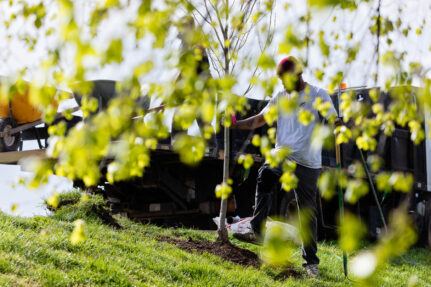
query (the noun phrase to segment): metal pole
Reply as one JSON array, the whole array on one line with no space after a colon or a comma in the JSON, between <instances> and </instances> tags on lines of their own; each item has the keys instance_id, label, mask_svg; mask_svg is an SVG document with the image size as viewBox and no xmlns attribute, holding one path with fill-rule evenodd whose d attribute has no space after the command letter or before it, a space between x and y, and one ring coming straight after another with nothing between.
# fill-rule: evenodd
<instances>
[{"instance_id":1,"label":"metal pole","mask_svg":"<svg viewBox=\"0 0 431 287\"><path fill-rule=\"evenodd\" d=\"M340 223L343 222L344 218L344 196L343 191L339 183L337 181L338 197L339 203ZM336 143L336 136L335 138L336 160L336 166L339 173L341 173L341 154L340 145ZM344 274L347 279L348 276L348 268L347 255L345 251L343 249L343 264ZM338 89L337 95L338 107L338 116L340 119L342 114L340 102L341 86Z\"/></svg>"},{"instance_id":2,"label":"metal pole","mask_svg":"<svg viewBox=\"0 0 431 287\"><path fill-rule=\"evenodd\" d=\"M340 222L343 222L344 218L344 202L343 198L344 196L343 191L339 183L340 182L337 182L338 194L339 204ZM340 145L336 144L336 164L338 172L341 172L341 156ZM348 276L347 255L345 251L343 249L343 262L344 274L346 278Z\"/></svg>"},{"instance_id":3,"label":"metal pole","mask_svg":"<svg viewBox=\"0 0 431 287\"><path fill-rule=\"evenodd\" d=\"M358 147L363 165L373 194L379 213L380 217L382 221L386 232L387 232L387 226L385 218L375 189L374 186L371 175L370 175L367 163L366 163L362 150Z\"/></svg>"}]
</instances>

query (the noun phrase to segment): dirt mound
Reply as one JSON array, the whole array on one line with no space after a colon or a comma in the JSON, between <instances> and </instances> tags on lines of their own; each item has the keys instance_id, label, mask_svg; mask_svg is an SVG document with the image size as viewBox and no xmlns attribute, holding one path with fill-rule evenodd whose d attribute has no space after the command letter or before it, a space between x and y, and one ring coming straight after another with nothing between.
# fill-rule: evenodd
<instances>
[{"instance_id":1,"label":"dirt mound","mask_svg":"<svg viewBox=\"0 0 431 287\"><path fill-rule=\"evenodd\" d=\"M79 218L83 218L87 220L94 219L100 220L101 224L107 225L116 229L121 229L123 228L111 214L106 202L101 195L89 194L89 198L85 201L81 200L82 194L78 192L72 192L70 193L61 194L59 199L58 204L55 208L47 203L46 206L49 210L53 212L56 217L63 220L73 221Z\"/></svg>"},{"instance_id":2,"label":"dirt mound","mask_svg":"<svg viewBox=\"0 0 431 287\"><path fill-rule=\"evenodd\" d=\"M249 250L238 247L229 243L225 243L205 241L193 240L190 236L188 240L177 239L171 237L163 236L158 238L159 240L165 242L176 245L178 248L189 251L194 251L200 254L204 253L204 252L218 256L225 260L233 262L233 263L249 267L259 268L261 264L257 254Z\"/></svg>"},{"instance_id":3,"label":"dirt mound","mask_svg":"<svg viewBox=\"0 0 431 287\"><path fill-rule=\"evenodd\" d=\"M123 226L120 225L115 218L113 218L109 211L105 208L98 206L92 206L92 210L98 217L102 222L103 224L107 225L116 229L123 229Z\"/></svg>"},{"instance_id":4,"label":"dirt mound","mask_svg":"<svg viewBox=\"0 0 431 287\"><path fill-rule=\"evenodd\" d=\"M72 198L68 199L63 199L59 201L57 206L55 207L52 206L48 204L46 204L46 207L49 211L54 212L63 207L64 206L77 204L79 202L79 198Z\"/></svg>"}]
</instances>

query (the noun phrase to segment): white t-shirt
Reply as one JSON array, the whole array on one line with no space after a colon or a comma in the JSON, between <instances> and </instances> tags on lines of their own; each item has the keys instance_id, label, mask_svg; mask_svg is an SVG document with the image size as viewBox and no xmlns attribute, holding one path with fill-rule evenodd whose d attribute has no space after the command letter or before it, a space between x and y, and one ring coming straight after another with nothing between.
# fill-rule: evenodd
<instances>
[{"instance_id":1,"label":"white t-shirt","mask_svg":"<svg viewBox=\"0 0 431 287\"><path fill-rule=\"evenodd\" d=\"M330 97L326 91L317 87L307 84L309 86L298 94L298 99L299 107L310 111L314 116L314 120L307 125L304 125L298 121L298 110L289 115L286 115L279 110L278 115L277 123L276 144L275 148L288 147L292 153L287 157L300 165L311 168L321 168L321 149L311 148L311 138L314 127L320 121L319 112L312 106L316 98L320 97L323 102L331 102L331 107L328 111L326 118L328 118L333 114L337 114ZM293 96L284 90L280 92L270 100L267 106L262 110L260 114L266 114L268 111L271 105L278 104L281 97L286 97L290 98ZM306 97L305 90L309 90L308 98Z\"/></svg>"}]
</instances>

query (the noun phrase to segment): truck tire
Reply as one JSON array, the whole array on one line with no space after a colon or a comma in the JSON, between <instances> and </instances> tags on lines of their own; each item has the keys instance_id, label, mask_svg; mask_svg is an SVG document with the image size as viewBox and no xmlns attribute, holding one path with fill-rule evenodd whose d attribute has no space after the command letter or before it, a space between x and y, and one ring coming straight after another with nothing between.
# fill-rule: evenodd
<instances>
[{"instance_id":1,"label":"truck tire","mask_svg":"<svg viewBox=\"0 0 431 287\"><path fill-rule=\"evenodd\" d=\"M15 134L0 138L0 152L4 152L17 151L21 143L21 133L19 132L20 133L15 133ZM10 118L1 118L0 121L0 131L4 132L5 131L11 130L13 128L12 121Z\"/></svg>"}]
</instances>

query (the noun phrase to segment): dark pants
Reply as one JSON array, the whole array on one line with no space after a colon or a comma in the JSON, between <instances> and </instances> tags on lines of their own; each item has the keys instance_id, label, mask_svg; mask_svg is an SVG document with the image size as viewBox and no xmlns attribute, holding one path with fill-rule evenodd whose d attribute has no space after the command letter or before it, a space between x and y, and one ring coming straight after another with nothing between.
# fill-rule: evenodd
<instances>
[{"instance_id":1,"label":"dark pants","mask_svg":"<svg viewBox=\"0 0 431 287\"><path fill-rule=\"evenodd\" d=\"M301 214L303 216L307 216L310 218L302 218L300 222L308 222L310 230L309 234L311 235L307 243L302 248L302 255L306 263L303 265L312 264L319 264L319 259L316 254L317 250L317 205L316 201L317 191L317 181L321 170L309 168L297 164L295 174L298 179L298 185L294 191L298 206L298 210L302 211L307 210L309 211ZM259 234L261 233L261 228L264 221L268 216L272 205L272 199L274 187L279 183L279 180L283 172L281 168L272 168L266 164L259 169L257 183L255 201L255 208L251 225L254 231Z\"/></svg>"}]
</instances>

